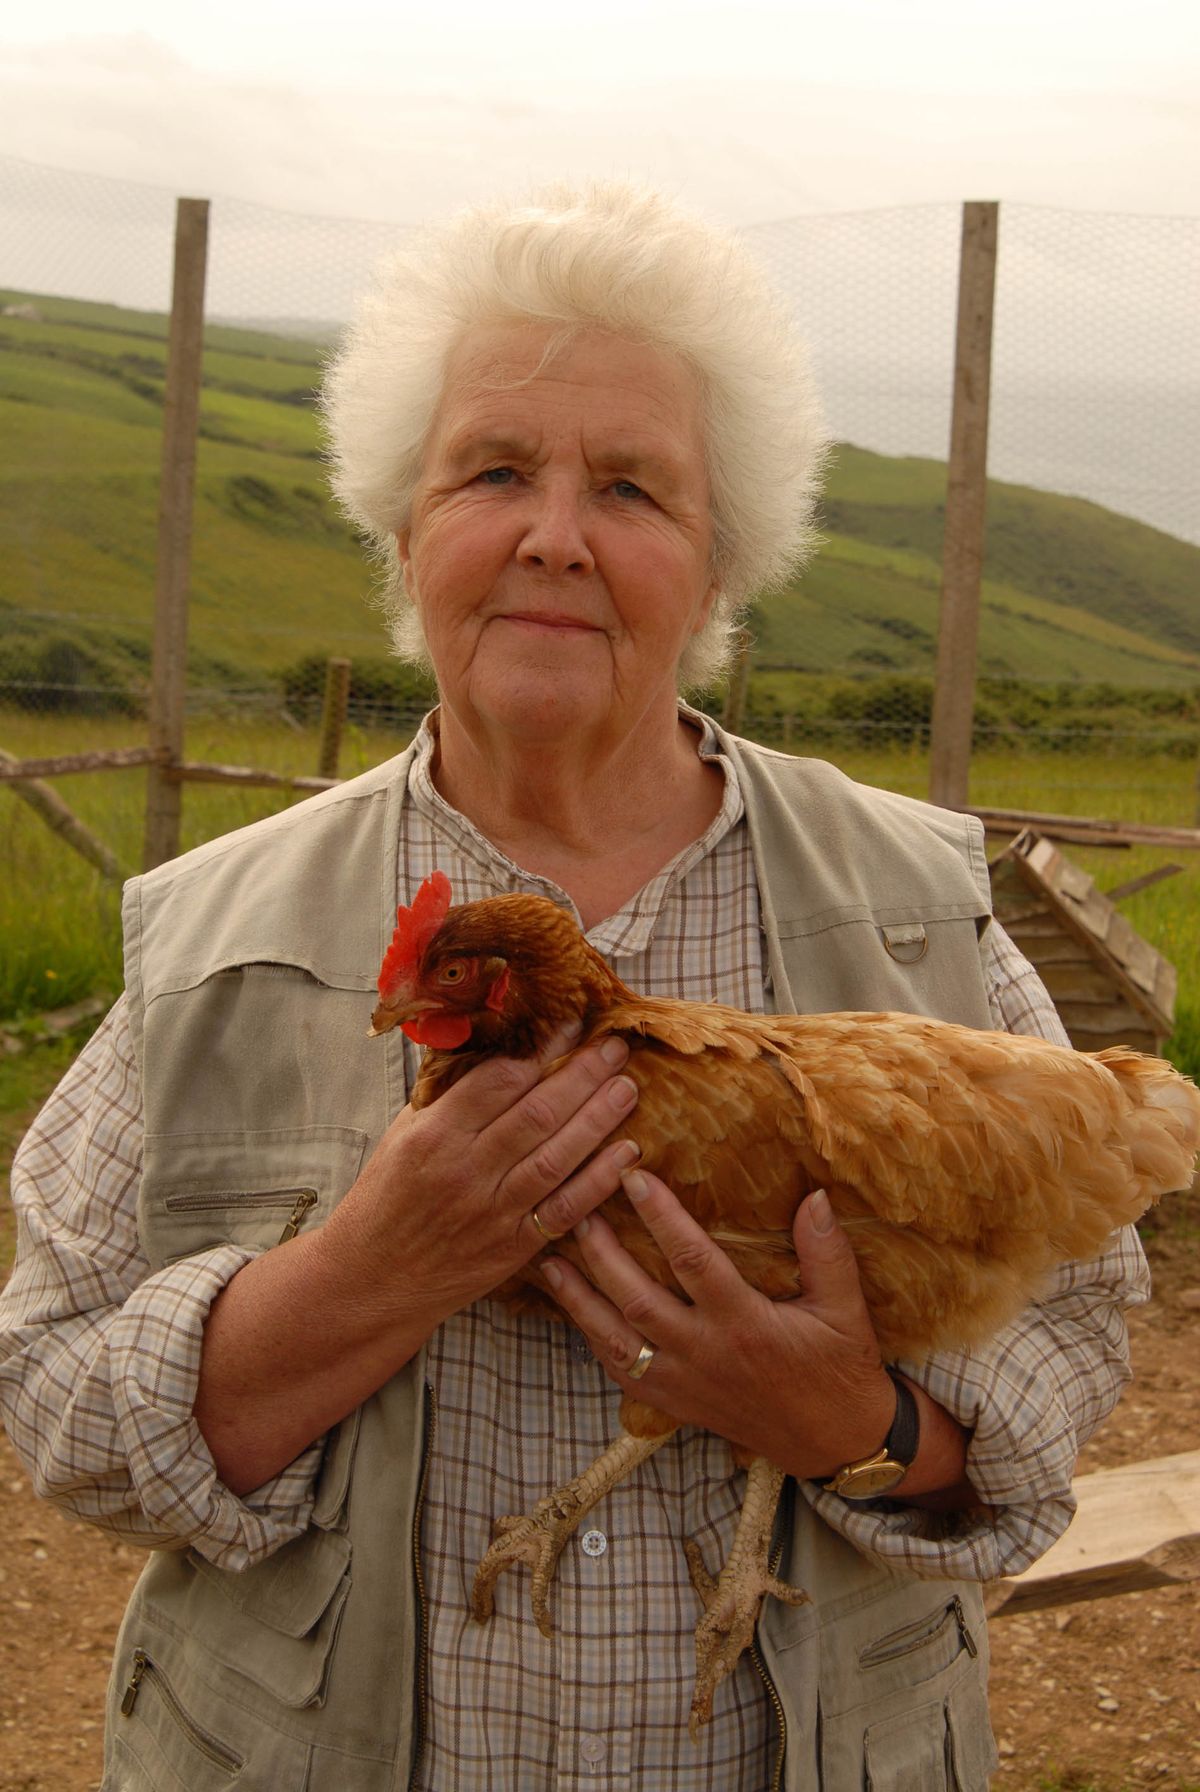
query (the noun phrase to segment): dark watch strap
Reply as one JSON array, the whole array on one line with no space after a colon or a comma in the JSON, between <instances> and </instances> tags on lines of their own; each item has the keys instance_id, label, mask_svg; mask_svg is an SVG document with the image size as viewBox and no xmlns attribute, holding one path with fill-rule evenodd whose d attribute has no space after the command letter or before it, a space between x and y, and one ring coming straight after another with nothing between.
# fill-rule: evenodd
<instances>
[{"instance_id":1,"label":"dark watch strap","mask_svg":"<svg viewBox=\"0 0 1200 1792\"><path fill-rule=\"evenodd\" d=\"M906 1467L910 1467L918 1452L920 1433L919 1413L915 1398L909 1386L893 1368L885 1364L886 1370L896 1390L897 1406L894 1420L883 1445L888 1457Z\"/></svg>"}]
</instances>

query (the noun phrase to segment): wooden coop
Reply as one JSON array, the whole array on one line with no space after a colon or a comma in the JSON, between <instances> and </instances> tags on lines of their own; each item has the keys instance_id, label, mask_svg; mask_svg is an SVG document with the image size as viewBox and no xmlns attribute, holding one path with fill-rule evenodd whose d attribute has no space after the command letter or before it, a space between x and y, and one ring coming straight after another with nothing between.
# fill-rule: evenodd
<instances>
[{"instance_id":1,"label":"wooden coop","mask_svg":"<svg viewBox=\"0 0 1200 1792\"><path fill-rule=\"evenodd\" d=\"M1106 894L1052 842L1032 829L1026 829L990 864L995 916L1040 974L1076 1049L1092 1051L1120 1043L1148 1053L1160 1054L1172 1030L1176 987L1176 970L1119 913L1115 901L1165 872Z\"/></svg>"}]
</instances>

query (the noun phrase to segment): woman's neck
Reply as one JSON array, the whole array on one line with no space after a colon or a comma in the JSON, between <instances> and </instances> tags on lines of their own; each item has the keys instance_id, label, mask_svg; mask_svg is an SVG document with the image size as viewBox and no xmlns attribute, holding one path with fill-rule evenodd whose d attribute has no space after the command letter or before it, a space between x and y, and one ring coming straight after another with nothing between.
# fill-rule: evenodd
<instances>
[{"instance_id":1,"label":"woman's neck","mask_svg":"<svg viewBox=\"0 0 1200 1792\"><path fill-rule=\"evenodd\" d=\"M443 708L432 778L440 794L515 863L558 884L573 898L587 928L616 910L710 824L722 801L723 779L720 771L698 759L695 732L673 713L668 726L643 731L623 742L525 742L471 732Z\"/></svg>"}]
</instances>

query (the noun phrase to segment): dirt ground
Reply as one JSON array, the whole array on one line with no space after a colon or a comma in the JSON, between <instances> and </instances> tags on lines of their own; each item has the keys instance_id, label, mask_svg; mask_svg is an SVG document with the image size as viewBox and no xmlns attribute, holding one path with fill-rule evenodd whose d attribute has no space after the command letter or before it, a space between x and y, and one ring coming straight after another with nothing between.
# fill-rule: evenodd
<instances>
[{"instance_id":1,"label":"dirt ground","mask_svg":"<svg viewBox=\"0 0 1200 1792\"><path fill-rule=\"evenodd\" d=\"M1200 1792L1200 1581L1189 1584L993 1620L992 1712L1002 1759L995 1792L1123 1792L1153 1786L1176 1792ZM93 1792L99 1780L103 1700L112 1644L124 1602L138 1569L140 1555L36 1502L5 1438L0 1439L0 1792ZM1178 1213L1171 1227L1147 1241L1156 1279L1155 1303L1131 1316L1136 1378L1112 1419L1084 1453L1084 1470L1200 1448L1200 1224L1181 1224ZM1192 1195L1192 1218L1200 1221L1200 1200Z\"/></svg>"}]
</instances>

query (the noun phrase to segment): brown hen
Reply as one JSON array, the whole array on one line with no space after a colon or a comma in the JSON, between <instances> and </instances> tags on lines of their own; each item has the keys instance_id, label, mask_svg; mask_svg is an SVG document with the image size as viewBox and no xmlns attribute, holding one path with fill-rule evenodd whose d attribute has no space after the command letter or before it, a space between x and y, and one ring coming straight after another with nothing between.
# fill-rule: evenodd
<instances>
[{"instance_id":1,"label":"brown hen","mask_svg":"<svg viewBox=\"0 0 1200 1792\"><path fill-rule=\"evenodd\" d=\"M487 1055L536 1055L566 1020L582 1021L578 1049L612 1033L626 1040L640 1099L619 1133L637 1139L643 1166L662 1178L753 1286L774 1299L798 1294L791 1221L805 1196L823 1186L854 1250L866 1299L885 1360L980 1343L1035 1298L1059 1263L1098 1254L1112 1230L1137 1219L1161 1194L1188 1184L1200 1144L1200 1092L1166 1063L1120 1047L1083 1055L1036 1038L986 1032L897 1012L755 1017L726 1007L637 996L614 975L565 912L543 898L513 895L451 907L449 880L436 871L399 919L381 974L372 1032L399 1026L428 1047L411 1100L424 1108ZM522 1517L505 1517L476 1577L472 1607L481 1621L491 1615L494 1581L514 1561L530 1563L534 1617L549 1635L548 1591L559 1553L585 1514L678 1427L671 1417L626 1394L621 1403L619 1436L601 1458ZM746 1501L730 1558L714 1583L693 1544L685 1545L694 1584L706 1608L699 1625L693 1727L710 1716L714 1689L750 1642L763 1594L803 1599L769 1575L766 1555L783 1473L762 1458L749 1462ZM621 1243L650 1275L679 1291L660 1250L623 1196L604 1208ZM517 1278L495 1296L560 1315L530 1281ZM555 1249L580 1262L567 1237Z\"/></svg>"}]
</instances>

